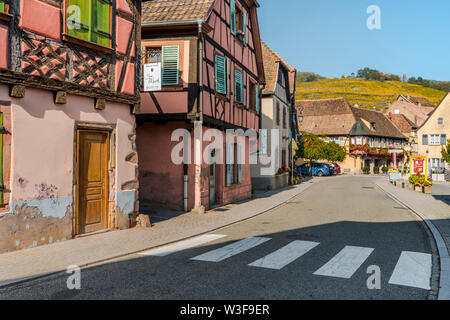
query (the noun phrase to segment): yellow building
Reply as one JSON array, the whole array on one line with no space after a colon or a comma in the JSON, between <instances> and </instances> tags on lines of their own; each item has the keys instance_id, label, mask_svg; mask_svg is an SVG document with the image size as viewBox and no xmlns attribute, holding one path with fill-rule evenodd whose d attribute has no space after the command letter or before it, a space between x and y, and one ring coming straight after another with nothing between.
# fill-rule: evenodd
<instances>
[{"instance_id":1,"label":"yellow building","mask_svg":"<svg viewBox=\"0 0 450 320\"><path fill-rule=\"evenodd\" d=\"M430 115L426 121L421 125L417 131L417 150L419 155L426 156L428 160L428 173L430 176L432 172L442 172L445 168L449 171L449 167L443 160L441 152L443 146L447 144L447 139L450 139L450 94L447 94L440 103Z\"/></svg>"}]
</instances>

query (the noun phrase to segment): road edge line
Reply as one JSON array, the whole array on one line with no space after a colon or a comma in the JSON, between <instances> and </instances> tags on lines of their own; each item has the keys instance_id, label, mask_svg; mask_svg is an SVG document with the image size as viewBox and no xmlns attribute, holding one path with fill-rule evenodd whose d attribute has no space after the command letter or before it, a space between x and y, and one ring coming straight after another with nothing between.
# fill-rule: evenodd
<instances>
[{"instance_id":1,"label":"road edge line","mask_svg":"<svg viewBox=\"0 0 450 320\"><path fill-rule=\"evenodd\" d=\"M422 213L418 210L409 205L390 192L384 189L375 181L375 185L382 191L396 201L410 210L418 216L426 225L429 229L436 243L437 249L439 255L440 273L439 272L438 300L450 300L450 258L447 246L444 241L442 235L439 230L426 215Z\"/></svg>"}]
</instances>

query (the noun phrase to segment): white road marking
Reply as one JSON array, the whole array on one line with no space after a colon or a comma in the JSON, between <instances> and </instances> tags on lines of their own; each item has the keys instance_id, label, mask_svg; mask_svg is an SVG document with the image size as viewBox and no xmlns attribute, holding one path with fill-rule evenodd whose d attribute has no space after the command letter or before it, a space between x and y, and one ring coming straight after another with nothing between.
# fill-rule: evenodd
<instances>
[{"instance_id":1,"label":"white road marking","mask_svg":"<svg viewBox=\"0 0 450 320\"><path fill-rule=\"evenodd\" d=\"M227 236L225 235L211 234L203 235L189 239L180 241L175 243L164 246L146 251L139 253L139 255L150 256L166 256L170 254L191 248L213 241Z\"/></svg>"},{"instance_id":2,"label":"white road marking","mask_svg":"<svg viewBox=\"0 0 450 320\"><path fill-rule=\"evenodd\" d=\"M270 240L270 238L256 237L251 237L233 243L221 248L207 252L201 255L191 258L191 260L206 261L215 262L219 262L233 256L257 246L265 242Z\"/></svg>"},{"instance_id":3,"label":"white road marking","mask_svg":"<svg viewBox=\"0 0 450 320\"><path fill-rule=\"evenodd\" d=\"M320 268L313 274L319 275L349 279L372 253L374 249L370 248L351 246L346 246L335 256L328 262Z\"/></svg>"},{"instance_id":4,"label":"white road marking","mask_svg":"<svg viewBox=\"0 0 450 320\"><path fill-rule=\"evenodd\" d=\"M430 285L431 271L432 259L431 254L428 254L416 252L403 251L398 261L389 281L390 284L394 284L425 289L430 290Z\"/></svg>"},{"instance_id":5,"label":"white road marking","mask_svg":"<svg viewBox=\"0 0 450 320\"><path fill-rule=\"evenodd\" d=\"M279 270L293 261L302 256L315 247L320 244L316 242L296 240L287 245L272 253L260 259L253 262L248 266L251 266L272 269Z\"/></svg>"}]
</instances>

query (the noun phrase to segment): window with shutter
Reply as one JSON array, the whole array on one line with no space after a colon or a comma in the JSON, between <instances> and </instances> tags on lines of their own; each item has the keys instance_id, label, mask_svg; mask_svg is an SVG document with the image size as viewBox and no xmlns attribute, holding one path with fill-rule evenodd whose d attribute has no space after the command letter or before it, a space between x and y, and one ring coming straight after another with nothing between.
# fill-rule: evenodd
<instances>
[{"instance_id":1,"label":"window with shutter","mask_svg":"<svg viewBox=\"0 0 450 320\"><path fill-rule=\"evenodd\" d=\"M423 135L422 138L422 144L424 145L428 145L428 135Z\"/></svg>"},{"instance_id":2,"label":"window with shutter","mask_svg":"<svg viewBox=\"0 0 450 320\"><path fill-rule=\"evenodd\" d=\"M446 145L447 143L447 138L446 134L442 134L441 137L441 145Z\"/></svg>"},{"instance_id":3,"label":"window with shutter","mask_svg":"<svg viewBox=\"0 0 450 320\"><path fill-rule=\"evenodd\" d=\"M230 0L230 23L231 33L234 35L236 35L236 9L235 0Z\"/></svg>"},{"instance_id":4,"label":"window with shutter","mask_svg":"<svg viewBox=\"0 0 450 320\"><path fill-rule=\"evenodd\" d=\"M239 103L243 104L243 75L241 71L235 70L235 101Z\"/></svg>"},{"instance_id":5,"label":"window with shutter","mask_svg":"<svg viewBox=\"0 0 450 320\"><path fill-rule=\"evenodd\" d=\"M242 146L241 144L237 144L237 181L239 184L242 183Z\"/></svg>"},{"instance_id":6,"label":"window with shutter","mask_svg":"<svg viewBox=\"0 0 450 320\"><path fill-rule=\"evenodd\" d=\"M7 4L5 0L0 0L0 12L7 12L6 8L7 9L6 3Z\"/></svg>"},{"instance_id":7,"label":"window with shutter","mask_svg":"<svg viewBox=\"0 0 450 320\"><path fill-rule=\"evenodd\" d=\"M162 46L162 85L179 85L179 46L177 45Z\"/></svg>"},{"instance_id":8,"label":"window with shutter","mask_svg":"<svg viewBox=\"0 0 450 320\"><path fill-rule=\"evenodd\" d=\"M234 147L232 143L227 143L226 146L226 186L231 186L234 182L234 175L233 171L234 159Z\"/></svg>"},{"instance_id":9,"label":"window with shutter","mask_svg":"<svg viewBox=\"0 0 450 320\"><path fill-rule=\"evenodd\" d=\"M76 38L94 43L104 47L111 48L111 0L67 0L67 9L68 17L66 25L66 31L68 35Z\"/></svg>"},{"instance_id":10,"label":"window with shutter","mask_svg":"<svg viewBox=\"0 0 450 320\"><path fill-rule=\"evenodd\" d=\"M247 44L247 22L248 24L247 19L247 15L244 11L243 16L243 31L244 35L243 42L246 47Z\"/></svg>"},{"instance_id":11,"label":"window with shutter","mask_svg":"<svg viewBox=\"0 0 450 320\"><path fill-rule=\"evenodd\" d=\"M222 56L216 54L215 59L215 78L216 92L222 94L226 95L227 93L227 73L226 58Z\"/></svg>"},{"instance_id":12,"label":"window with shutter","mask_svg":"<svg viewBox=\"0 0 450 320\"><path fill-rule=\"evenodd\" d=\"M255 92L256 108L256 112L259 113L260 109L259 91L259 89L258 84L255 84Z\"/></svg>"}]
</instances>

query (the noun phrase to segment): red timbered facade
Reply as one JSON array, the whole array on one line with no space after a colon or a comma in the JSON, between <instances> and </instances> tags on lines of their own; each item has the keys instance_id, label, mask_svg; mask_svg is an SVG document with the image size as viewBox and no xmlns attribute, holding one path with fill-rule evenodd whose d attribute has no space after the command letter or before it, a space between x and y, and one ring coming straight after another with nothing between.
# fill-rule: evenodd
<instances>
[{"instance_id":1,"label":"red timbered facade","mask_svg":"<svg viewBox=\"0 0 450 320\"><path fill-rule=\"evenodd\" d=\"M0 252L62 241L81 234L129 227L132 215L137 210L137 155L135 145L135 113L139 108L140 38L140 22L141 0L0 0L0 118L2 130L0 134Z\"/></svg>"},{"instance_id":2,"label":"red timbered facade","mask_svg":"<svg viewBox=\"0 0 450 320\"><path fill-rule=\"evenodd\" d=\"M154 0L142 2L142 53L145 63L161 62L161 90L145 91L141 87L141 107L137 119L137 145L140 156L140 201L186 210L224 204L251 197L251 183L249 159L250 140L246 137L244 145L223 143L223 158L234 158L234 165L220 164L174 164L171 160L171 153L178 141L170 141L174 130L182 128L189 130L193 149L194 133L194 122L201 124L202 134L209 128L219 129L225 139L227 129L258 130L260 126L260 88L265 82L257 13L258 3L253 0L197 0L189 5L184 5L179 1ZM244 161L242 165L237 164L238 158ZM203 149L192 152L202 152L207 143L203 143Z\"/></svg>"}]
</instances>

